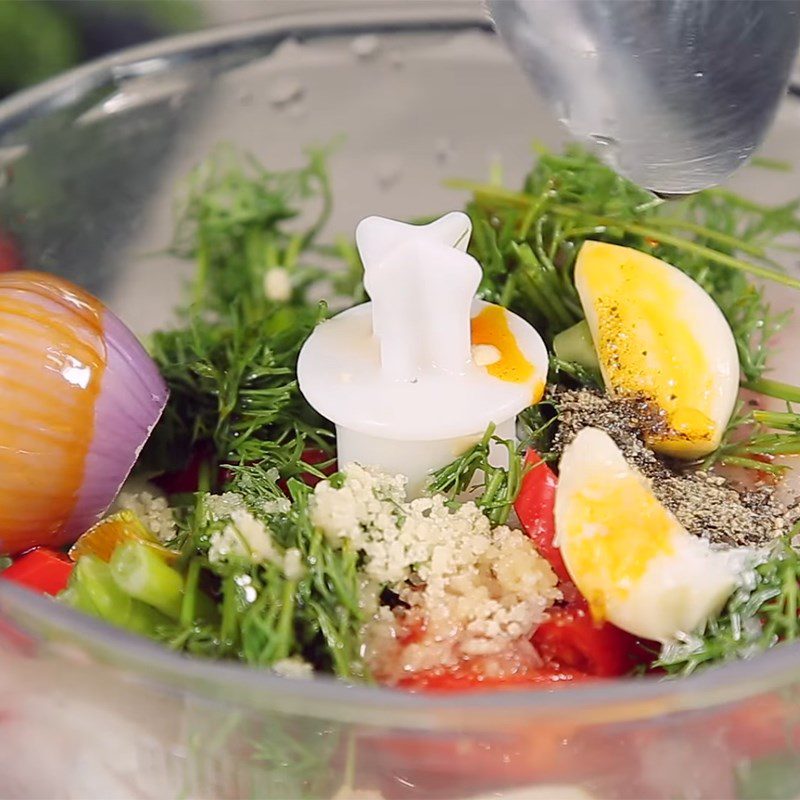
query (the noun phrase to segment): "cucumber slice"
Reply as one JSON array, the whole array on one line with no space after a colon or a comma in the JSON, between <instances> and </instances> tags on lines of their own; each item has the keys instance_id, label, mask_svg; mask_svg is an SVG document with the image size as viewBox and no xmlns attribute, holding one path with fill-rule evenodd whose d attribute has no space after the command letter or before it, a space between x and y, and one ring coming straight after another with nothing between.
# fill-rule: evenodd
<instances>
[{"instance_id":1,"label":"cucumber slice","mask_svg":"<svg viewBox=\"0 0 800 800\"><path fill-rule=\"evenodd\" d=\"M554 336L553 349L557 358L563 361L576 363L586 368L600 372L600 366L587 321L584 320Z\"/></svg>"}]
</instances>

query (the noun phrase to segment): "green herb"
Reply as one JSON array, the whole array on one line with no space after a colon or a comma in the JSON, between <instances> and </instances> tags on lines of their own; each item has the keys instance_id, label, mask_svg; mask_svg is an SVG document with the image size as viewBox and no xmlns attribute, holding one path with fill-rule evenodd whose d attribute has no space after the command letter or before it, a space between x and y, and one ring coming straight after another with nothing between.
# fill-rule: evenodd
<instances>
[{"instance_id":1,"label":"green herb","mask_svg":"<svg viewBox=\"0 0 800 800\"><path fill-rule=\"evenodd\" d=\"M487 517L493 526L505 524L520 490L523 476L522 459L514 442L494 436L495 425L490 425L480 441L451 463L433 473L427 489L430 493L447 495L451 502L456 502L458 497L468 491L475 503ZM506 449L509 464L508 469L491 464L490 457L493 446ZM474 483L478 474L480 483Z\"/></svg>"},{"instance_id":2,"label":"green herb","mask_svg":"<svg viewBox=\"0 0 800 800\"><path fill-rule=\"evenodd\" d=\"M787 410L779 412L756 410L743 413L740 405L726 430L721 443L717 450L705 459L703 466L707 468L716 463L752 469L775 475L782 475L787 469L784 465L770 463L774 456L800 455L800 414L796 413L787 405Z\"/></svg>"},{"instance_id":3,"label":"green herb","mask_svg":"<svg viewBox=\"0 0 800 800\"><path fill-rule=\"evenodd\" d=\"M172 249L175 254L196 260L197 270L191 291L192 303L189 310L191 314L211 312L224 320L233 308L241 315L237 321L247 323L269 311L265 290L265 276L271 269L284 269L292 281L291 304L305 305L308 288L324 276L320 266L312 263L316 240L330 213L331 197L326 164L328 150L311 150L306 165L298 169L275 172L266 169L253 158L227 147L221 147L189 175L183 198L179 205L179 218Z\"/></svg>"},{"instance_id":4,"label":"green herb","mask_svg":"<svg viewBox=\"0 0 800 800\"><path fill-rule=\"evenodd\" d=\"M256 666L269 666L282 659L298 657L311 662L316 668L346 678L368 679L360 651L362 615L359 605L360 587L358 556L345 542L333 548L309 519L310 488L296 479L289 479L290 504L277 484L277 471L254 466L236 468L229 489L242 496L254 516L266 525L275 543L284 551L296 547L304 568L300 576L287 576L279 565L269 562L253 564L249 559L232 558L212 563L206 555L213 534L227 525L227 521L210 520L204 509L205 495L199 494L185 533L184 549L190 554L187 574L196 576L186 580L185 606L196 607L205 596L201 584L211 581L218 586L218 622L199 621L189 613L182 616L179 624L165 628L163 636L173 648L208 657L239 659Z\"/></svg>"},{"instance_id":5,"label":"green herb","mask_svg":"<svg viewBox=\"0 0 800 800\"><path fill-rule=\"evenodd\" d=\"M542 460L548 463L556 461L558 456L554 451L552 445L558 422L558 408L552 400L545 398L535 405L523 411L518 417L518 433L522 447L526 450L531 447Z\"/></svg>"},{"instance_id":6,"label":"green herb","mask_svg":"<svg viewBox=\"0 0 800 800\"><path fill-rule=\"evenodd\" d=\"M797 532L797 528L785 539L780 541L771 557L756 568L754 585L740 587L731 597L720 614L708 622L704 630L681 643L667 647L656 664L672 675L687 675L699 668L735 659L748 658L781 642L794 640L800 638L800 619L797 614L800 607L800 556L791 545L791 539Z\"/></svg>"},{"instance_id":7,"label":"green herb","mask_svg":"<svg viewBox=\"0 0 800 800\"><path fill-rule=\"evenodd\" d=\"M300 347L318 322L325 317L325 306L309 301L308 295L326 275L320 264L325 256L315 241L328 216L331 202L324 151L311 151L308 163L299 169L280 172L267 171L253 159L223 147L190 175L181 205L173 252L197 260L197 272L191 288L191 302L184 311L185 325L174 330L156 333L150 341L150 351L170 389L170 401L142 457L140 468L150 474L181 469L200 450L209 489L217 486L217 466L224 464L262 463L277 467L285 478L306 470L301 453L308 446L331 452L332 428L304 402L296 383L296 362ZM281 270L292 289L287 297L269 298L265 282L271 270Z\"/></svg>"},{"instance_id":8,"label":"green herb","mask_svg":"<svg viewBox=\"0 0 800 800\"><path fill-rule=\"evenodd\" d=\"M285 477L303 472L302 453L307 445L330 451L332 436L330 425L312 410L301 396L296 381L296 361L301 344L324 314L323 307L286 308L273 305L263 319L244 323L234 310L228 323L212 323L196 318L185 329L155 334L151 343L151 352L170 389L170 401L143 454L142 468L154 472L174 470L184 465L199 444L211 444L208 460L215 477L217 465L260 462L277 467Z\"/></svg>"},{"instance_id":9,"label":"green herb","mask_svg":"<svg viewBox=\"0 0 800 800\"><path fill-rule=\"evenodd\" d=\"M769 251L784 244L784 236L800 231L797 202L774 207L755 204L723 190L711 190L668 205L619 176L594 157L574 147L561 155L543 152L520 192L458 180L449 184L473 192L468 208L475 227L470 251L484 266L483 297L507 306L540 328L548 342L583 318L572 278L576 253L586 238L632 247L667 261L693 277L716 300L732 327L746 379L757 380L766 368L767 344L785 320L772 314L760 290L748 282L749 274L800 289L800 281L781 272Z\"/></svg>"}]
</instances>

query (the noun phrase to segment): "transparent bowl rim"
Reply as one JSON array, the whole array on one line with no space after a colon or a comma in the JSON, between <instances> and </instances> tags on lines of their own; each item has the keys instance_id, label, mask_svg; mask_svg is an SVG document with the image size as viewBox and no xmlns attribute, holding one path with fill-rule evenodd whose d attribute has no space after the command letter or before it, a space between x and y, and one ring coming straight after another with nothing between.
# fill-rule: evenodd
<instances>
[{"instance_id":1,"label":"transparent bowl rim","mask_svg":"<svg viewBox=\"0 0 800 800\"><path fill-rule=\"evenodd\" d=\"M420 729L456 725L460 728L505 726L512 720L589 718L608 722L650 718L669 713L714 708L789 686L800 672L800 644L779 647L749 661L739 661L677 680L629 678L583 684L549 692L539 690L487 691L445 696L422 696L370 685L350 685L329 676L296 681L241 664L206 661L177 654L153 642L121 631L7 582L0 582L0 612L37 637L50 639L52 631L59 631L59 641L81 642L81 648L101 662L125 671L127 679L160 684L166 691L190 691L225 702L234 701L255 710L286 710L319 718L346 720ZM327 37L369 34L492 32L490 23L483 13L446 2L384 3L368 7L362 2L340 5L334 10L294 13L172 37L122 51L78 67L0 101L0 144L28 122L69 106L98 88L141 76L157 74L229 51L247 61L256 47L263 56L287 39L306 41ZM798 88L793 86L786 102L797 102ZM64 657L74 656L74 645L63 650Z\"/></svg>"}]
</instances>

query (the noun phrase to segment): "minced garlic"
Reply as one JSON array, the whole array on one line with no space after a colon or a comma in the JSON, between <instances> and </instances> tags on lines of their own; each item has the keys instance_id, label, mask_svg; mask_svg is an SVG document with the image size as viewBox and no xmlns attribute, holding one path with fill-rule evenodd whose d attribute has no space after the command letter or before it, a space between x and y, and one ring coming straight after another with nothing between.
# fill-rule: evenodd
<instances>
[{"instance_id":1,"label":"minced garlic","mask_svg":"<svg viewBox=\"0 0 800 800\"><path fill-rule=\"evenodd\" d=\"M405 479L353 464L346 467L340 489L326 481L317 485L311 504L311 520L334 542L347 539L364 555L363 572L373 581L394 590L401 602L399 614L384 606L379 607L366 629L367 652L373 671L383 679L399 678L400 673L457 663L462 657L495 655L514 647L531 648L527 641L535 628L545 617L547 608L560 596L555 575L524 533L503 526L493 529L482 511L471 501L451 510L442 496L424 497L408 502L405 497ZM419 626L420 631L403 645L408 620Z\"/></svg>"},{"instance_id":2,"label":"minced garlic","mask_svg":"<svg viewBox=\"0 0 800 800\"><path fill-rule=\"evenodd\" d=\"M128 510L134 513L151 533L162 542L170 541L176 534L176 522L173 509L169 507L167 498L154 491L127 492L123 490L118 497L115 504L115 510Z\"/></svg>"},{"instance_id":3,"label":"minced garlic","mask_svg":"<svg viewBox=\"0 0 800 800\"><path fill-rule=\"evenodd\" d=\"M308 679L313 677L313 665L299 657L280 659L272 665L272 670L279 675L283 677L295 679Z\"/></svg>"},{"instance_id":4,"label":"minced garlic","mask_svg":"<svg viewBox=\"0 0 800 800\"><path fill-rule=\"evenodd\" d=\"M222 526L211 534L208 558L211 563L218 563L230 559L241 559L257 564L270 562L279 565L289 580L296 580L303 576L305 568L300 551L295 548L290 548L284 552L275 544L269 527L249 510L242 496L231 491L220 495L207 495L204 499L203 509L210 522L222 523Z\"/></svg>"}]
</instances>

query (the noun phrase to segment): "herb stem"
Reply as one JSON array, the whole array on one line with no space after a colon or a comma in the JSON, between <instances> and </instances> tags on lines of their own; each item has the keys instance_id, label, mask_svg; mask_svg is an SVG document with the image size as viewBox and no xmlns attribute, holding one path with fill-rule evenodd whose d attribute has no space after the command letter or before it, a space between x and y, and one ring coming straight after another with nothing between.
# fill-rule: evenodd
<instances>
[{"instance_id":1,"label":"herb stem","mask_svg":"<svg viewBox=\"0 0 800 800\"><path fill-rule=\"evenodd\" d=\"M800 402L800 387L782 382L764 378L758 378L742 383L743 387L764 395L789 402Z\"/></svg>"}]
</instances>

